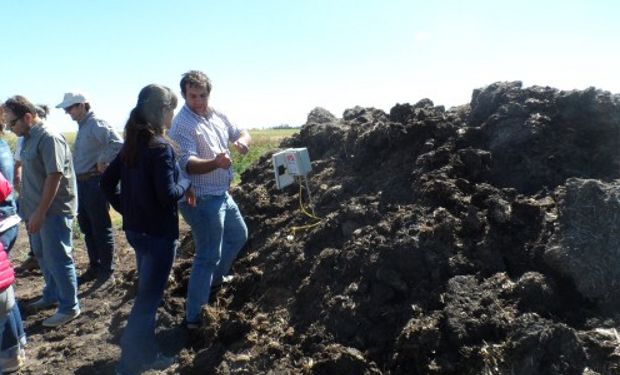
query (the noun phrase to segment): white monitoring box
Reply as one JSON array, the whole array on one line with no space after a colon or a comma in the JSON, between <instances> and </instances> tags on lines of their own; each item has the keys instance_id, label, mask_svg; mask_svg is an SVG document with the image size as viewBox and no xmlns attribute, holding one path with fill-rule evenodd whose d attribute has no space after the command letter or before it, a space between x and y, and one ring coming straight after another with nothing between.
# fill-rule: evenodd
<instances>
[{"instance_id":1,"label":"white monitoring box","mask_svg":"<svg viewBox=\"0 0 620 375\"><path fill-rule=\"evenodd\" d=\"M275 175L276 187L281 189L295 182L295 176L306 176L311 170L311 164L307 148L291 148L273 154L272 161Z\"/></svg>"}]
</instances>

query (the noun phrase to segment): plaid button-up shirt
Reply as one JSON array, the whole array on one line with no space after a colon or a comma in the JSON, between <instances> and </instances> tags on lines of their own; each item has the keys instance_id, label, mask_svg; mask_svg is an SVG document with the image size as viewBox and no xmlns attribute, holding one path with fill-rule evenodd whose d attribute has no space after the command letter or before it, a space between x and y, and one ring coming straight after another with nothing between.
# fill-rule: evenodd
<instances>
[{"instance_id":1,"label":"plaid button-up shirt","mask_svg":"<svg viewBox=\"0 0 620 375\"><path fill-rule=\"evenodd\" d=\"M190 156L208 160L214 159L218 153L226 153L230 155L229 142L233 142L240 138L241 130L230 122L226 116L210 108L206 116L200 116L192 111L185 104L174 119L168 136L177 143L181 151L179 163L182 170L187 172L187 164ZM232 165L227 169L219 168L205 174L194 174L188 175L196 192L196 196L209 195L222 195L228 190L233 177L233 170Z\"/></svg>"}]
</instances>

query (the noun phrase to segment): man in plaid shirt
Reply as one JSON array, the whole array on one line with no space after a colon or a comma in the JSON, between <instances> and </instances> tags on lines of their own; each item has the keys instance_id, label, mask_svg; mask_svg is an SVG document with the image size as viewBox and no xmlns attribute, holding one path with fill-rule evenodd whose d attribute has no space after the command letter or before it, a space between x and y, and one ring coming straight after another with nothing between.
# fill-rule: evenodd
<instances>
[{"instance_id":1,"label":"man in plaid shirt","mask_svg":"<svg viewBox=\"0 0 620 375\"><path fill-rule=\"evenodd\" d=\"M209 107L208 102L212 86L208 77L200 71L189 71L183 75L180 85L185 104L176 116L168 133L169 137L177 143L181 151L179 162L182 169L188 174L196 193L196 207L191 207L185 202L180 202L179 208L185 220L191 227L195 245L195 255L188 287L186 306L186 324L188 328L193 329L200 327L202 306L208 303L211 286L218 284L229 271L235 258L247 240L248 234L246 225L238 207L228 192L233 176L233 172L229 144L232 143L241 154L247 153L251 138L248 132L234 125L222 114Z\"/></svg>"}]
</instances>

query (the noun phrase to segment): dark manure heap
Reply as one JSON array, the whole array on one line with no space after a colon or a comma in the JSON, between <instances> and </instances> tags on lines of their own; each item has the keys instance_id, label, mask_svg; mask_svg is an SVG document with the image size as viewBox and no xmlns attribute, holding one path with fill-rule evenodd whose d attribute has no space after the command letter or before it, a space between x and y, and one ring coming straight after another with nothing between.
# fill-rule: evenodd
<instances>
[{"instance_id":1,"label":"dark manure heap","mask_svg":"<svg viewBox=\"0 0 620 375\"><path fill-rule=\"evenodd\" d=\"M522 87L521 82L499 82L473 91L471 103L446 110L426 98L415 104L397 104L387 113L377 109L356 107L345 111L341 119L320 108L314 109L299 134L284 141L281 147L307 147L313 163L309 183L319 224L292 234L291 229L316 222L300 211L299 186L276 190L270 153L244 174L240 186L233 191L249 226L251 238L244 256L235 263L236 280L214 294L213 303L203 311L206 325L194 339L193 349L182 358L182 374L458 374L569 375L620 374L620 158L620 96L592 88L581 91L562 91L548 87ZM174 271L186 279L191 261L186 255ZM191 251L191 241L185 240L186 253Z\"/></svg>"}]
</instances>

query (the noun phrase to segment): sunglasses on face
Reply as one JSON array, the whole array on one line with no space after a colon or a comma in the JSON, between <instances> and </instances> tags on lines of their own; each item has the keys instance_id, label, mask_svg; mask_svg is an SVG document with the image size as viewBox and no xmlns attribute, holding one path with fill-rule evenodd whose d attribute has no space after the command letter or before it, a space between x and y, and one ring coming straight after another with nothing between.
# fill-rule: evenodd
<instances>
[{"instance_id":1,"label":"sunglasses on face","mask_svg":"<svg viewBox=\"0 0 620 375\"><path fill-rule=\"evenodd\" d=\"M74 104L68 107L64 108L65 113L69 113L71 110L79 105L79 103L75 103L77 104Z\"/></svg>"},{"instance_id":2,"label":"sunglasses on face","mask_svg":"<svg viewBox=\"0 0 620 375\"><path fill-rule=\"evenodd\" d=\"M14 127L18 120L19 122L20 118L15 118L15 119L8 121L8 127L10 128Z\"/></svg>"}]
</instances>

